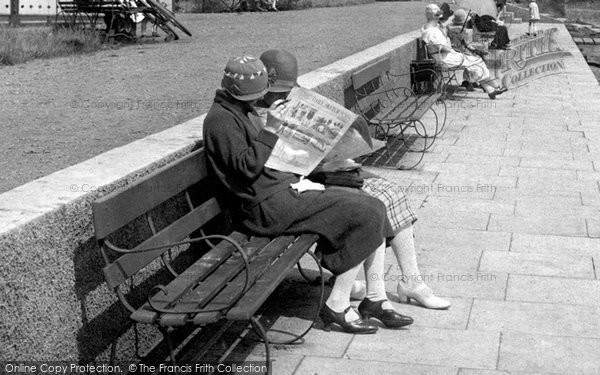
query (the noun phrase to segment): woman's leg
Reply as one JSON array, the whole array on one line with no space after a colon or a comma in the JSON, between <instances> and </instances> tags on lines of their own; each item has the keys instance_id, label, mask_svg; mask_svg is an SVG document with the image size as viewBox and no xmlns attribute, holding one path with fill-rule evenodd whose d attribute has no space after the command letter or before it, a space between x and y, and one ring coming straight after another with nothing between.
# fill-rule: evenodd
<instances>
[{"instance_id":1,"label":"woman's leg","mask_svg":"<svg viewBox=\"0 0 600 375\"><path fill-rule=\"evenodd\" d=\"M410 225L399 232L391 241L391 246L394 253L403 276L403 279L409 287L414 288L422 281L420 270L419 270L416 258L416 252L414 242L414 233L413 226Z\"/></svg>"},{"instance_id":2,"label":"woman's leg","mask_svg":"<svg viewBox=\"0 0 600 375\"><path fill-rule=\"evenodd\" d=\"M398 313L387 299L385 288L384 275L385 242L378 249L366 259L364 263L367 288L367 296L359 306L359 310L362 316L366 319L373 317L379 320L387 327L402 327L413 323L413 319Z\"/></svg>"},{"instance_id":3,"label":"woman's leg","mask_svg":"<svg viewBox=\"0 0 600 375\"><path fill-rule=\"evenodd\" d=\"M395 254L402 273L403 277L398 283L397 290L399 298L403 302L410 302L410 299L414 299L426 308L437 309L447 309L451 304L447 301L434 295L431 289L425 283L418 267L414 242L414 233L412 224L402 230L395 236L391 242L391 246Z\"/></svg>"},{"instance_id":4,"label":"woman's leg","mask_svg":"<svg viewBox=\"0 0 600 375\"><path fill-rule=\"evenodd\" d=\"M386 300L387 308L394 308L387 301L386 290L385 292L384 270L385 248L385 243L381 243L383 244L371 255L365 260L364 265L366 284L366 298L374 302Z\"/></svg>"},{"instance_id":5,"label":"woman's leg","mask_svg":"<svg viewBox=\"0 0 600 375\"><path fill-rule=\"evenodd\" d=\"M375 325L370 324L367 320L363 320L359 313L350 305L350 292L357 274L362 264L362 263L347 271L337 275L330 295L321 310L320 317L324 324L324 330L329 331L334 323L340 326L345 332L357 334L366 334L375 333L379 328Z\"/></svg>"},{"instance_id":6,"label":"woman's leg","mask_svg":"<svg viewBox=\"0 0 600 375\"><path fill-rule=\"evenodd\" d=\"M339 313L343 312L350 304L350 293L355 279L362 265L361 263L353 268L335 277L335 281L330 294L325 303L332 311ZM346 314L346 321L353 321L360 318L353 309Z\"/></svg>"}]
</instances>

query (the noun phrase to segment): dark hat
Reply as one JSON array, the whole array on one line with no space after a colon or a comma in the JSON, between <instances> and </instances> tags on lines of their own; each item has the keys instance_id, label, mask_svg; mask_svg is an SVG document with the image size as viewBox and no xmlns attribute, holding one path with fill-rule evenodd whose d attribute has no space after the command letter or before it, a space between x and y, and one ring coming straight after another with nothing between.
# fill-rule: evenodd
<instances>
[{"instance_id":1,"label":"dark hat","mask_svg":"<svg viewBox=\"0 0 600 375\"><path fill-rule=\"evenodd\" d=\"M277 49L273 49L264 52L260 57L260 59L264 64L267 70L270 84L269 92L290 92L293 87L298 86L297 82L298 72L298 65L297 60L294 55L287 51Z\"/></svg>"},{"instance_id":2,"label":"dark hat","mask_svg":"<svg viewBox=\"0 0 600 375\"><path fill-rule=\"evenodd\" d=\"M242 101L251 101L263 97L267 92L269 86L267 72L262 62L257 58L250 56L234 57L229 60L225 68L223 78L221 84L224 89L235 98Z\"/></svg>"}]
</instances>

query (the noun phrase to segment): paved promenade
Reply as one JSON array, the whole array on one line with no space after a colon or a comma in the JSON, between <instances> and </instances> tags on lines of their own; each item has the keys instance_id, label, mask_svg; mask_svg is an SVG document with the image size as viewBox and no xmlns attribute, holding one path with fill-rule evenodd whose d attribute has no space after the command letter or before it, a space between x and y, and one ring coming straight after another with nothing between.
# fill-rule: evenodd
<instances>
[{"instance_id":1,"label":"paved promenade","mask_svg":"<svg viewBox=\"0 0 600 375\"><path fill-rule=\"evenodd\" d=\"M382 175L410 189L412 201L420 220L417 224L417 239L422 276L438 294L449 298L453 304L449 311L431 311L412 305L396 304L399 311L415 318L415 324L401 330L380 329L376 335L357 336L312 329L303 345L274 348L274 374L600 374L600 87L579 54L564 59L566 73L534 80L491 101L480 91L473 92L459 102L449 102L449 124L433 150L426 155L421 169L410 171L374 170ZM303 291L291 290L279 296L290 300L275 326L294 325L294 301ZM391 301L397 301L394 284L400 273L390 251L387 261L387 288ZM566 33L558 37L560 47L573 52L578 51ZM246 360L263 358L264 349L260 345L253 348ZM513 37L526 31L526 24L511 26ZM553 27L545 23L541 28Z\"/></svg>"}]
</instances>

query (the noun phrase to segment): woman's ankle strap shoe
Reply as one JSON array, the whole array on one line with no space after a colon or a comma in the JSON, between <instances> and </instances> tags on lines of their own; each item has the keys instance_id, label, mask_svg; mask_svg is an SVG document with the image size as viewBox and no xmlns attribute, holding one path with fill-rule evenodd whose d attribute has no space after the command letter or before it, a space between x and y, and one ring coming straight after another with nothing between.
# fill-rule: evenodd
<instances>
[{"instance_id":1,"label":"woman's ankle strap shoe","mask_svg":"<svg viewBox=\"0 0 600 375\"><path fill-rule=\"evenodd\" d=\"M416 301L424 307L431 309L447 309L451 306L450 302L434 295L432 290L424 284L420 284L416 287L411 289L405 286L403 282L398 282L397 291L400 302L407 303L412 299Z\"/></svg>"},{"instance_id":2,"label":"woman's ankle strap shoe","mask_svg":"<svg viewBox=\"0 0 600 375\"><path fill-rule=\"evenodd\" d=\"M340 326L346 333L363 334L370 334L375 333L379 328L375 325L371 325L368 321L361 318L351 322L346 322L345 317L348 311L354 307L350 306L341 313L338 313L332 310L324 303L319 315L324 324L324 331L330 331L331 327L334 323Z\"/></svg>"},{"instance_id":3,"label":"woman's ankle strap shoe","mask_svg":"<svg viewBox=\"0 0 600 375\"><path fill-rule=\"evenodd\" d=\"M413 323L413 318L400 314L393 309L383 309L382 304L388 300L378 301L374 302L366 298L359 304L359 311L366 320L372 317L379 319L385 326L392 328L396 328L409 325Z\"/></svg>"}]
</instances>

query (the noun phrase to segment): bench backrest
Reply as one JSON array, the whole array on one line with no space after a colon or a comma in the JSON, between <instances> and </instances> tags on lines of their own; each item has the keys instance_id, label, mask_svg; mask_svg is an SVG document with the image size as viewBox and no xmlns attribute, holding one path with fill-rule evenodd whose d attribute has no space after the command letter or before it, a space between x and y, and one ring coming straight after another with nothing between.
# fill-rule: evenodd
<instances>
[{"instance_id":1,"label":"bench backrest","mask_svg":"<svg viewBox=\"0 0 600 375\"><path fill-rule=\"evenodd\" d=\"M200 227L221 213L222 210L215 195L207 194L207 199L197 207L193 207L189 189L201 182L209 182L204 150L200 149L158 170L123 189L118 190L95 201L92 205L95 233L107 265L103 270L109 288L116 288L160 256L167 252L169 248L158 249L144 252L126 253L113 260L114 256L106 255L107 247L111 247L110 237L129 225L145 218L152 234L131 250L137 250L165 245L183 240ZM178 194L183 194L188 205L189 211L159 231L155 230L151 211Z\"/></svg>"},{"instance_id":2,"label":"bench backrest","mask_svg":"<svg viewBox=\"0 0 600 375\"><path fill-rule=\"evenodd\" d=\"M390 57L386 59L377 61L366 66L351 75L352 91L354 95L354 104L356 108L367 120L377 115L384 103L390 100L391 92L397 88L398 84L393 80L390 72L391 68L391 64Z\"/></svg>"}]
</instances>

